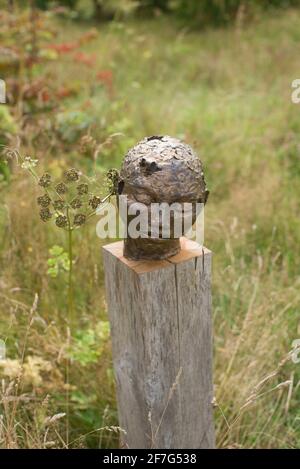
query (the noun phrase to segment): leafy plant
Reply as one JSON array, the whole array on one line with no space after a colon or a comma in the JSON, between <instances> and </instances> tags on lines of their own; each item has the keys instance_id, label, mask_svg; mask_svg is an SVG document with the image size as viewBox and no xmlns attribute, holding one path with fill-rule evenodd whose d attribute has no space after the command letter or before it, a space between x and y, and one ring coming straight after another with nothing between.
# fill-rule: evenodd
<instances>
[{"instance_id":1,"label":"leafy plant","mask_svg":"<svg viewBox=\"0 0 300 469\"><path fill-rule=\"evenodd\" d=\"M63 0L55 1L55 2L52 0L36 0L36 6L41 9L45 10L56 4L73 9L74 7L75 9L77 2L78 4L78 0Z\"/></svg>"},{"instance_id":2,"label":"leafy plant","mask_svg":"<svg viewBox=\"0 0 300 469\"><path fill-rule=\"evenodd\" d=\"M18 128L16 123L8 109L5 105L0 105L0 156L5 146L5 145L9 144L8 143L12 135L13 135L17 132ZM4 159L0 159L0 180L8 181L10 177L10 171L9 167L7 163Z\"/></svg>"},{"instance_id":3,"label":"leafy plant","mask_svg":"<svg viewBox=\"0 0 300 469\"><path fill-rule=\"evenodd\" d=\"M69 353L70 358L77 361L84 366L91 363L96 363L99 359L103 351L105 345L109 337L110 330L108 321L99 321L97 324L95 329L89 329L81 331L76 332L75 336L72 343Z\"/></svg>"},{"instance_id":4,"label":"leafy plant","mask_svg":"<svg viewBox=\"0 0 300 469\"><path fill-rule=\"evenodd\" d=\"M37 165L38 161L29 157L24 157L16 150L6 149L5 156L7 160L14 158L20 163L22 168L28 171L43 191L43 192L37 199L37 204L39 208L40 219L44 222L54 221L57 228L62 229L67 232L68 271L69 275L68 286L68 313L69 323L72 324L74 319L73 294L73 232L83 226L92 216L96 214L97 208L114 194L116 193L119 176L117 170L112 169L107 172L106 178L108 193L102 200L96 193L91 184L96 180L89 178L74 168L70 168L64 172L63 178L57 181L47 172L39 176L36 172L35 168ZM54 250L55 260L51 257L50 264L50 274L56 275L57 269L62 261L66 264L66 259L63 253L57 245Z\"/></svg>"},{"instance_id":5,"label":"leafy plant","mask_svg":"<svg viewBox=\"0 0 300 469\"><path fill-rule=\"evenodd\" d=\"M0 109L0 143L3 144L5 143L7 136L7 134L14 134L18 131L18 127L7 106L1 104Z\"/></svg>"},{"instance_id":6,"label":"leafy plant","mask_svg":"<svg viewBox=\"0 0 300 469\"><path fill-rule=\"evenodd\" d=\"M94 119L92 116L82 111L65 111L58 114L56 119L56 123L57 131L64 142L73 143L80 138L83 132L93 123Z\"/></svg>"},{"instance_id":7,"label":"leafy plant","mask_svg":"<svg viewBox=\"0 0 300 469\"><path fill-rule=\"evenodd\" d=\"M56 245L54 245L49 251L51 257L49 257L47 262L48 266L47 272L50 277L55 278L56 278L61 271L69 272L70 268L70 265L68 253L64 251L63 247Z\"/></svg>"},{"instance_id":8,"label":"leafy plant","mask_svg":"<svg viewBox=\"0 0 300 469\"><path fill-rule=\"evenodd\" d=\"M28 156L24 157L16 150L7 149L4 153L7 160L15 158L22 168L28 171L43 192L37 199L39 210L40 219L44 222L54 221L56 227L65 231L67 235L67 252L60 246L56 245L51 248L50 252L51 256L48 260L48 274L53 277L57 277L60 268L68 272L68 304L67 327L67 349L71 351L67 359L66 368L67 433L66 438L68 445L69 439L69 374L71 357L83 365L95 361L101 355L102 347L108 336L108 324L100 322L96 331L90 330L75 333L73 345L72 337L75 321L74 313L73 258L74 231L82 227L95 213L100 204L116 193L117 184L119 178L117 170L110 170L106 175L108 194L102 199L95 192L92 186L93 180L74 168L67 169L60 180L56 180L47 172L39 176L35 169L39 161ZM100 347L95 346L100 340Z\"/></svg>"}]
</instances>

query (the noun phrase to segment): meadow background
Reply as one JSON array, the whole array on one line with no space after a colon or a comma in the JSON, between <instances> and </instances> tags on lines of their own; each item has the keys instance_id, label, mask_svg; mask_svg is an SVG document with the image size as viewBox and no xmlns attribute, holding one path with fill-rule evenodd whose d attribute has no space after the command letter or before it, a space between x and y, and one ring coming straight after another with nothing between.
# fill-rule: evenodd
<instances>
[{"instance_id":1,"label":"meadow background","mask_svg":"<svg viewBox=\"0 0 300 469\"><path fill-rule=\"evenodd\" d=\"M213 276L215 419L218 448L295 448L300 446L300 365L291 361L292 341L300 337L299 307L300 293L300 198L300 107L291 102L291 82L300 75L300 2L186 1L171 2L91 1L85 0L62 7L49 2L0 1L0 77L7 82L8 103L0 105L0 140L3 159L0 163L0 337L6 344L6 359L0 362L0 446L4 448L118 447L119 434L108 323L105 303L101 243L95 233L96 217L77 231L74 242L75 326L68 348L66 295L68 272L65 231L40 220L36 199L42 191L15 159L5 163L5 145L38 160L37 172L49 171L57 180L67 168L74 167L97 180L99 196L106 195L103 174L111 167L118 168L127 149L145 136L166 134L179 137L194 146L204 163L210 195L205 214L205 245L214 252ZM66 364L70 362L68 386L66 374ZM69 397L69 406L66 410L66 392Z\"/></svg>"}]
</instances>

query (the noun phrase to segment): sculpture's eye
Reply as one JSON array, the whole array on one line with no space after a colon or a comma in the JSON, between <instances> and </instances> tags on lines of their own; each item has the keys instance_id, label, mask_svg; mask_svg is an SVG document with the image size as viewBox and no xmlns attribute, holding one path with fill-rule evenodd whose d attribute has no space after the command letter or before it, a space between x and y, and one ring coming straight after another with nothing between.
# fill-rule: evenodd
<instances>
[{"instance_id":1,"label":"sculpture's eye","mask_svg":"<svg viewBox=\"0 0 300 469\"><path fill-rule=\"evenodd\" d=\"M149 170L153 172L159 170L158 166L157 166L156 162L151 162L149 168Z\"/></svg>"},{"instance_id":2,"label":"sculpture's eye","mask_svg":"<svg viewBox=\"0 0 300 469\"><path fill-rule=\"evenodd\" d=\"M155 161L149 161L144 158L142 158L139 164L142 170L146 176L148 176L157 171L160 171L161 169L157 164Z\"/></svg>"}]
</instances>

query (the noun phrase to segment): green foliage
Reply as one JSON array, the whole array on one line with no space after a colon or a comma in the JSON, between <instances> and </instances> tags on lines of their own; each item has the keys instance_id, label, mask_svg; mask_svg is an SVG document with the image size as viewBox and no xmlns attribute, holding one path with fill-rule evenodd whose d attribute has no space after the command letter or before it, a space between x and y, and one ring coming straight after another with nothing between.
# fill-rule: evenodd
<instances>
[{"instance_id":1,"label":"green foliage","mask_svg":"<svg viewBox=\"0 0 300 469\"><path fill-rule=\"evenodd\" d=\"M18 127L11 114L9 110L8 106L1 104L0 107L0 143L4 143L2 142L7 138L5 134L15 134L17 131Z\"/></svg>"},{"instance_id":2,"label":"green foliage","mask_svg":"<svg viewBox=\"0 0 300 469\"><path fill-rule=\"evenodd\" d=\"M238 17L239 13L244 16L248 16L259 8L264 9L270 7L277 7L300 6L300 0L267 0L263 2L259 0L252 0L245 2L245 0L203 0L199 1L195 0L179 0L174 2L174 10L178 16L187 20L194 24L202 26L209 24L213 24L218 26L225 25L234 21Z\"/></svg>"},{"instance_id":3,"label":"green foliage","mask_svg":"<svg viewBox=\"0 0 300 469\"><path fill-rule=\"evenodd\" d=\"M47 273L50 277L55 278L57 277L60 272L69 272L70 266L69 258L68 253L64 251L64 250L61 246L55 245L49 250L50 256L47 261L48 266Z\"/></svg>"},{"instance_id":4,"label":"green foliage","mask_svg":"<svg viewBox=\"0 0 300 469\"><path fill-rule=\"evenodd\" d=\"M18 127L12 116L9 111L8 107L4 104L0 104L0 181L9 181L10 175L10 170L8 165L6 161L1 158L1 153L3 153L4 146L8 144L9 138L17 132Z\"/></svg>"},{"instance_id":5,"label":"green foliage","mask_svg":"<svg viewBox=\"0 0 300 469\"><path fill-rule=\"evenodd\" d=\"M140 8L143 9L147 10L148 9L155 9L166 12L169 11L170 5L170 0L139 0L138 3Z\"/></svg>"},{"instance_id":6,"label":"green foliage","mask_svg":"<svg viewBox=\"0 0 300 469\"><path fill-rule=\"evenodd\" d=\"M94 117L82 111L74 111L65 111L58 114L56 118L56 125L58 133L63 141L69 143L73 143L79 140L85 130L87 130L94 121Z\"/></svg>"},{"instance_id":7,"label":"green foliage","mask_svg":"<svg viewBox=\"0 0 300 469\"><path fill-rule=\"evenodd\" d=\"M95 329L89 329L76 332L69 353L71 359L79 362L83 367L91 363L96 363L102 355L103 351L109 337L110 332L109 325L108 321L99 321L96 325Z\"/></svg>"},{"instance_id":8,"label":"green foliage","mask_svg":"<svg viewBox=\"0 0 300 469\"><path fill-rule=\"evenodd\" d=\"M49 0L36 0L36 6L41 9L44 10L48 9L53 6L56 5L68 7L68 8L73 9L75 8L78 2L78 0L55 0L57 1Z\"/></svg>"},{"instance_id":9,"label":"green foliage","mask_svg":"<svg viewBox=\"0 0 300 469\"><path fill-rule=\"evenodd\" d=\"M117 15L135 11L143 13L148 16L150 12L155 12L172 13L190 23L198 26L213 25L225 25L234 21L240 12L244 15L249 16L258 9L264 9L272 7L277 8L284 8L300 5L299 0L229 0L111 0L109 3L102 0L91 0L85 3L85 7L92 5L94 16L100 20L111 20ZM75 9L80 7L78 0L59 0L55 2L50 0L36 0L37 7L45 10L56 4Z\"/></svg>"}]
</instances>

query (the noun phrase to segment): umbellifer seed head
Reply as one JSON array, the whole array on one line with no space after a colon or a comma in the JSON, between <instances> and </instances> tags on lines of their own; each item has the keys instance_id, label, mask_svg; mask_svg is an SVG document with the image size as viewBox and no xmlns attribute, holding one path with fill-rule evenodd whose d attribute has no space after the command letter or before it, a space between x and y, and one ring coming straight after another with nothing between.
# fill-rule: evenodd
<instances>
[{"instance_id":1,"label":"umbellifer seed head","mask_svg":"<svg viewBox=\"0 0 300 469\"><path fill-rule=\"evenodd\" d=\"M63 215L59 215L56 219L56 224L59 228L63 228L67 226L68 222L67 217Z\"/></svg>"},{"instance_id":2,"label":"umbellifer seed head","mask_svg":"<svg viewBox=\"0 0 300 469\"><path fill-rule=\"evenodd\" d=\"M81 207L82 206L82 202L80 198L78 197L74 199L73 199L70 204L73 209L77 209Z\"/></svg>"},{"instance_id":3,"label":"umbellifer seed head","mask_svg":"<svg viewBox=\"0 0 300 469\"><path fill-rule=\"evenodd\" d=\"M117 192L118 185L119 179L119 172L117 169L113 168L109 170L106 175L108 188L109 188L109 192L112 194L116 194Z\"/></svg>"},{"instance_id":4,"label":"umbellifer seed head","mask_svg":"<svg viewBox=\"0 0 300 469\"><path fill-rule=\"evenodd\" d=\"M50 186L51 182L51 175L49 173L45 173L40 177L39 182L39 184L40 186L45 188Z\"/></svg>"},{"instance_id":5,"label":"umbellifer seed head","mask_svg":"<svg viewBox=\"0 0 300 469\"><path fill-rule=\"evenodd\" d=\"M88 184L84 183L79 185L78 184L77 190L79 195L83 195L88 193Z\"/></svg>"},{"instance_id":6,"label":"umbellifer seed head","mask_svg":"<svg viewBox=\"0 0 300 469\"><path fill-rule=\"evenodd\" d=\"M95 211L99 205L100 205L101 201L100 197L96 196L94 196L89 200L89 204Z\"/></svg>"},{"instance_id":7,"label":"umbellifer seed head","mask_svg":"<svg viewBox=\"0 0 300 469\"><path fill-rule=\"evenodd\" d=\"M62 182L58 184L57 184L55 189L58 194L64 194L66 193L68 189L66 185Z\"/></svg>"},{"instance_id":8,"label":"umbellifer seed head","mask_svg":"<svg viewBox=\"0 0 300 469\"><path fill-rule=\"evenodd\" d=\"M83 225L84 224L86 220L86 216L83 214L76 214L74 218L74 225L79 226Z\"/></svg>"},{"instance_id":9,"label":"umbellifer seed head","mask_svg":"<svg viewBox=\"0 0 300 469\"><path fill-rule=\"evenodd\" d=\"M63 200L59 199L58 199L54 201L53 204L55 210L63 210L63 209L65 206L65 204Z\"/></svg>"},{"instance_id":10,"label":"umbellifer seed head","mask_svg":"<svg viewBox=\"0 0 300 469\"><path fill-rule=\"evenodd\" d=\"M51 199L48 195L49 194L44 194L43 196L39 196L37 199L37 203L42 207L48 207L50 205Z\"/></svg>"},{"instance_id":11,"label":"umbellifer seed head","mask_svg":"<svg viewBox=\"0 0 300 469\"><path fill-rule=\"evenodd\" d=\"M52 214L49 209L48 207L46 208L42 208L40 211L40 217L42 221L46 222L51 219L52 215Z\"/></svg>"},{"instance_id":12,"label":"umbellifer seed head","mask_svg":"<svg viewBox=\"0 0 300 469\"><path fill-rule=\"evenodd\" d=\"M74 168L68 169L70 170L65 171L64 176L67 182L75 182L79 180L79 172Z\"/></svg>"}]
</instances>

